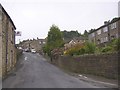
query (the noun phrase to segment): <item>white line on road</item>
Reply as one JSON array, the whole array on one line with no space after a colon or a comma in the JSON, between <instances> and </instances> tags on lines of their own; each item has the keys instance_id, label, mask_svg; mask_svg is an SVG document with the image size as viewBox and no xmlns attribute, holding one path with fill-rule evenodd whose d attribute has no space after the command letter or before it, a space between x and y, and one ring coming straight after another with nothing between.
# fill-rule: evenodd
<instances>
[{"instance_id":1,"label":"white line on road","mask_svg":"<svg viewBox=\"0 0 120 90\"><path fill-rule=\"evenodd\" d=\"M87 78L85 75L84 78Z\"/></svg>"},{"instance_id":2,"label":"white line on road","mask_svg":"<svg viewBox=\"0 0 120 90\"><path fill-rule=\"evenodd\" d=\"M109 83L100 81L92 80L91 81L98 83L100 83L109 85L118 86L115 84ZM87 79L89 77L84 76L80 74L77 76L82 77Z\"/></svg>"},{"instance_id":3,"label":"white line on road","mask_svg":"<svg viewBox=\"0 0 120 90\"><path fill-rule=\"evenodd\" d=\"M27 60L27 57L25 57L25 60Z\"/></svg>"}]
</instances>

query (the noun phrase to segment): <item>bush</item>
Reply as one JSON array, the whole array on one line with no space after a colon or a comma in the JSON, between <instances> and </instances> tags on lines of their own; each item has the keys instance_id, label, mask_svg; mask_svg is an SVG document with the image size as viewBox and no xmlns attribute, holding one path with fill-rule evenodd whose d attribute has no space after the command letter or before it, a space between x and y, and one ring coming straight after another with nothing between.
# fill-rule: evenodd
<instances>
[{"instance_id":1,"label":"bush","mask_svg":"<svg viewBox=\"0 0 120 90\"><path fill-rule=\"evenodd\" d=\"M65 54L68 55L72 56L78 53L78 50L74 48L70 48L72 49L67 50Z\"/></svg>"},{"instance_id":2,"label":"bush","mask_svg":"<svg viewBox=\"0 0 120 90\"><path fill-rule=\"evenodd\" d=\"M95 44L90 42L86 42L85 47L85 53L92 54L90 53L95 53L96 47L96 45Z\"/></svg>"},{"instance_id":3,"label":"bush","mask_svg":"<svg viewBox=\"0 0 120 90\"><path fill-rule=\"evenodd\" d=\"M79 51L79 55L81 55L85 54L85 48L81 48Z\"/></svg>"},{"instance_id":4,"label":"bush","mask_svg":"<svg viewBox=\"0 0 120 90\"><path fill-rule=\"evenodd\" d=\"M68 55L72 56L75 55L79 55L83 53L85 51L83 50L84 44L77 44L73 47L72 47L64 52L64 55Z\"/></svg>"},{"instance_id":5,"label":"bush","mask_svg":"<svg viewBox=\"0 0 120 90\"><path fill-rule=\"evenodd\" d=\"M113 50L112 47L108 46L104 47L103 47L101 51L101 52L105 53L110 52Z\"/></svg>"},{"instance_id":6,"label":"bush","mask_svg":"<svg viewBox=\"0 0 120 90\"><path fill-rule=\"evenodd\" d=\"M71 48L66 51L65 50L65 55L72 55L70 56L77 55L82 55L86 53L90 54L95 52L96 48L95 44L89 42L85 42L87 43L81 45L79 44Z\"/></svg>"},{"instance_id":7,"label":"bush","mask_svg":"<svg viewBox=\"0 0 120 90\"><path fill-rule=\"evenodd\" d=\"M112 45L115 51L120 51L120 37L119 39L115 39L112 41Z\"/></svg>"}]
</instances>

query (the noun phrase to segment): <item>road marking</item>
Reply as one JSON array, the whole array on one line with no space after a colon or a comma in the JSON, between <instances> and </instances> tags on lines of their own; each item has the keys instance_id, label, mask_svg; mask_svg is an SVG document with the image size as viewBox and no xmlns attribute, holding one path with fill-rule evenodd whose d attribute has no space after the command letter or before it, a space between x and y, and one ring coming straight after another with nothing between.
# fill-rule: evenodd
<instances>
[{"instance_id":1,"label":"road marking","mask_svg":"<svg viewBox=\"0 0 120 90\"><path fill-rule=\"evenodd\" d=\"M25 60L27 60L27 57L25 57Z\"/></svg>"},{"instance_id":2,"label":"road marking","mask_svg":"<svg viewBox=\"0 0 120 90\"><path fill-rule=\"evenodd\" d=\"M97 83L108 84L106 85L118 86L115 84L109 83L100 81L92 80L90 80ZM89 78L80 74L77 76L85 78Z\"/></svg>"},{"instance_id":3,"label":"road marking","mask_svg":"<svg viewBox=\"0 0 120 90\"><path fill-rule=\"evenodd\" d=\"M85 75L84 78L87 78Z\"/></svg>"},{"instance_id":4,"label":"road marking","mask_svg":"<svg viewBox=\"0 0 120 90\"><path fill-rule=\"evenodd\" d=\"M80 74L77 76L82 77L87 78L87 77Z\"/></svg>"},{"instance_id":5,"label":"road marking","mask_svg":"<svg viewBox=\"0 0 120 90\"><path fill-rule=\"evenodd\" d=\"M77 75L80 77L82 77L82 75Z\"/></svg>"},{"instance_id":6,"label":"road marking","mask_svg":"<svg viewBox=\"0 0 120 90\"><path fill-rule=\"evenodd\" d=\"M43 61L46 61L46 59L42 58Z\"/></svg>"}]
</instances>

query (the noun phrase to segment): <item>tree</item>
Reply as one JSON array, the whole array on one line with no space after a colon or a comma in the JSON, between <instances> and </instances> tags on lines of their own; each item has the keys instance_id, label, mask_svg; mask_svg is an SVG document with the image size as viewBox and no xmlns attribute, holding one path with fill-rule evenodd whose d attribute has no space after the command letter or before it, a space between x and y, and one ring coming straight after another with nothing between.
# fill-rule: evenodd
<instances>
[{"instance_id":1,"label":"tree","mask_svg":"<svg viewBox=\"0 0 120 90\"><path fill-rule=\"evenodd\" d=\"M88 37L88 33L86 29L84 32L84 36L87 37Z\"/></svg>"},{"instance_id":2,"label":"tree","mask_svg":"<svg viewBox=\"0 0 120 90\"><path fill-rule=\"evenodd\" d=\"M61 31L64 38L64 41L67 42L68 42L72 39L76 37L78 37L82 35L80 34L79 34L77 30L75 31L71 30L73 31L69 31L63 30L65 31Z\"/></svg>"},{"instance_id":3,"label":"tree","mask_svg":"<svg viewBox=\"0 0 120 90\"><path fill-rule=\"evenodd\" d=\"M53 25L50 27L50 31L48 32L47 41L46 49L44 50L48 50L45 52L47 52L49 56L51 56L51 52L53 49L61 47L63 44L63 40L62 33L61 33L59 28L57 27L59 26Z\"/></svg>"}]
</instances>

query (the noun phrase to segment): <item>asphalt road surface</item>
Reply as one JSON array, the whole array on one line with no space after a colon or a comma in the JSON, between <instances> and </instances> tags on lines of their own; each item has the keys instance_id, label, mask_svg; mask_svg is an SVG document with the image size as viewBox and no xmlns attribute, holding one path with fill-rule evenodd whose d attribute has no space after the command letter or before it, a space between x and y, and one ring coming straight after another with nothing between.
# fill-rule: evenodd
<instances>
[{"instance_id":1,"label":"asphalt road surface","mask_svg":"<svg viewBox=\"0 0 120 90\"><path fill-rule=\"evenodd\" d=\"M80 80L79 79L68 74L64 72L60 69L53 65L47 62L46 59L41 56L37 54L35 54L24 52L22 57L20 58L19 63L17 66L17 68L8 78L3 81L3 88L98 88L100 87L95 86L90 83L85 82Z\"/></svg>"}]
</instances>

